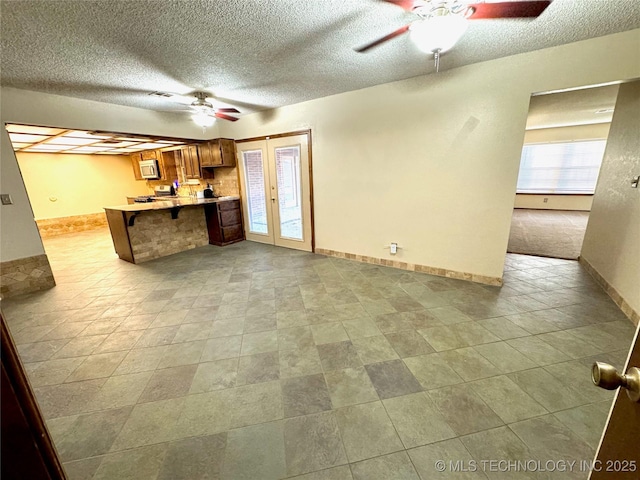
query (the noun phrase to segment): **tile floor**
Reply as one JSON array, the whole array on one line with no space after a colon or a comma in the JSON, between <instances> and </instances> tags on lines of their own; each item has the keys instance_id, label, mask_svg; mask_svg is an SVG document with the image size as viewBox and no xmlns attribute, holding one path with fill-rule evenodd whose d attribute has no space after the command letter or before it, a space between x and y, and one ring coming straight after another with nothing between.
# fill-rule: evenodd
<instances>
[{"instance_id":1,"label":"tile floor","mask_svg":"<svg viewBox=\"0 0 640 480\"><path fill-rule=\"evenodd\" d=\"M108 232L100 231L46 240L46 247L59 286L51 290L1 302L40 405L70 479L321 479L586 478L586 473L477 472L436 472L434 461L592 459L613 395L590 384L590 364L596 359L622 366L635 328L596 285L577 262L516 255L507 256L504 288L496 288L246 242L222 248L209 246L135 266L116 258Z\"/></svg>"}]
</instances>

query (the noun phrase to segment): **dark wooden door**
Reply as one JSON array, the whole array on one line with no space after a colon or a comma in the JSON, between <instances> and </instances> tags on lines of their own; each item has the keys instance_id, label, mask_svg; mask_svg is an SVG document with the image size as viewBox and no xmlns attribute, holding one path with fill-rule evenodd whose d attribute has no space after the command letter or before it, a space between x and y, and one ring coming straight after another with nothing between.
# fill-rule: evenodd
<instances>
[{"instance_id":1,"label":"dark wooden door","mask_svg":"<svg viewBox=\"0 0 640 480\"><path fill-rule=\"evenodd\" d=\"M632 401L627 394L625 389L619 388L616 394L613 407L596 457L595 465L590 477L591 480L611 479L616 480L637 480L640 476L640 403ZM626 373L630 367L640 367L640 343L638 339L638 328L632 343L630 355L624 371Z\"/></svg>"},{"instance_id":2,"label":"dark wooden door","mask_svg":"<svg viewBox=\"0 0 640 480\"><path fill-rule=\"evenodd\" d=\"M1 479L66 480L65 474L56 452L33 393L27 380L23 366L19 359L15 345L3 317L0 312L1 330L1 419Z\"/></svg>"}]
</instances>

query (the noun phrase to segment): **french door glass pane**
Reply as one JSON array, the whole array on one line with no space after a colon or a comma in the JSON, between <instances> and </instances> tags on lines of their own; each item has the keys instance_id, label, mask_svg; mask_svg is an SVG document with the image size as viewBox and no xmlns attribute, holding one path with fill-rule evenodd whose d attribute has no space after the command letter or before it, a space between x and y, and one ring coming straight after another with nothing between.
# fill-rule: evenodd
<instances>
[{"instance_id":1,"label":"french door glass pane","mask_svg":"<svg viewBox=\"0 0 640 480\"><path fill-rule=\"evenodd\" d=\"M249 223L249 233L268 234L265 185L262 152L261 150L243 151L243 157L245 176L245 182L247 190L247 199Z\"/></svg>"},{"instance_id":2,"label":"french door glass pane","mask_svg":"<svg viewBox=\"0 0 640 480\"><path fill-rule=\"evenodd\" d=\"M280 231L281 237L303 241L302 214L301 183L300 170L300 146L289 146L291 147L276 148L275 153L277 184L279 203Z\"/></svg>"}]
</instances>

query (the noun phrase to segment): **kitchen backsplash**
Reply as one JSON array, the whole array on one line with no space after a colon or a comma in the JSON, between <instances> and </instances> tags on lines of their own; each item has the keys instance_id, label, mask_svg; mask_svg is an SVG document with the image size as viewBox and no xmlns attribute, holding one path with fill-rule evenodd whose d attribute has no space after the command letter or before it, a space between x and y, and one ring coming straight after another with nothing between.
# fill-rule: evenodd
<instances>
[{"instance_id":1,"label":"kitchen backsplash","mask_svg":"<svg viewBox=\"0 0 640 480\"><path fill-rule=\"evenodd\" d=\"M178 195L187 196L192 192L203 191L208 183L210 183L216 196L228 196L239 195L239 192L237 168L223 167L219 167L214 170L214 179L199 179L199 185L181 185L177 192ZM151 194L153 194L153 190L156 186L163 185L171 185L171 182L163 180L147 180L147 185Z\"/></svg>"}]
</instances>

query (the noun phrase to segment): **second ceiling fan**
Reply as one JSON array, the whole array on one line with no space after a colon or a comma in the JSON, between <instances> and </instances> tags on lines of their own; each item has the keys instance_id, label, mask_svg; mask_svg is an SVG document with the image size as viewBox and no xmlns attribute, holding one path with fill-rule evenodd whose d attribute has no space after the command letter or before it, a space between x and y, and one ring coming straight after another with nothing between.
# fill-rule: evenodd
<instances>
[{"instance_id":1,"label":"second ceiling fan","mask_svg":"<svg viewBox=\"0 0 640 480\"><path fill-rule=\"evenodd\" d=\"M358 52L365 52L405 33L410 32L412 39L421 50L434 55L436 70L439 70L440 55L454 46L467 29L467 20L514 18L536 18L551 4L551 0L515 1L495 3L491 2L469 3L459 0L381 0L396 5L419 16L416 20L386 35L354 50Z\"/></svg>"}]
</instances>

